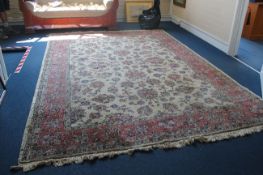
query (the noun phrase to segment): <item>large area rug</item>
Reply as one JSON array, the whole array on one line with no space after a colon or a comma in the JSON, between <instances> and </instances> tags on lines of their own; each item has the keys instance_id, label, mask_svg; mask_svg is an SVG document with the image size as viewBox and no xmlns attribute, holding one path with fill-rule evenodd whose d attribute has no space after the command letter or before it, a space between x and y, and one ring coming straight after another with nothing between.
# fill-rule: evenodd
<instances>
[{"instance_id":1,"label":"large area rug","mask_svg":"<svg viewBox=\"0 0 263 175\"><path fill-rule=\"evenodd\" d=\"M133 152L137 150L148 150L156 148L178 148L197 141L210 142L244 135L263 130L263 102L257 97L231 79L188 48L160 29L151 31L133 31L77 33L58 37L60 39L49 41L24 135L20 153L18 167L22 168L27 171L44 164L51 164L59 166L69 163L79 163L85 160L91 160L97 158L110 157L121 154Z\"/></svg>"}]
</instances>

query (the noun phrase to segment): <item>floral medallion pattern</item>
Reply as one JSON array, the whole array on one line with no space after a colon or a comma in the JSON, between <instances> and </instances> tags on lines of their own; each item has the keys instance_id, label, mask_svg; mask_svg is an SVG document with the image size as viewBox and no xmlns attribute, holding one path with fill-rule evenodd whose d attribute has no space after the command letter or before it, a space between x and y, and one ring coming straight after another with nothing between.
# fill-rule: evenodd
<instances>
[{"instance_id":1,"label":"floral medallion pattern","mask_svg":"<svg viewBox=\"0 0 263 175\"><path fill-rule=\"evenodd\" d=\"M263 120L263 103L257 98L194 53L161 30L151 31L129 31L80 34L80 39L76 40L50 41L39 82L34 101L24 143L21 149L20 163L39 161L99 153L112 152L118 150L138 149L146 145L152 145L169 141L177 141L181 139L198 135L209 135L262 124Z\"/></svg>"}]
</instances>

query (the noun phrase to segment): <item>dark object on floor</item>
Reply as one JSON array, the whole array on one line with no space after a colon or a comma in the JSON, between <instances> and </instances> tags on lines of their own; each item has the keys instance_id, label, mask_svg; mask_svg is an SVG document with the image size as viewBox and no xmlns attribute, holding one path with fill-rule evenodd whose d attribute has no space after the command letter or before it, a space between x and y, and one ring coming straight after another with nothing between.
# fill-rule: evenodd
<instances>
[{"instance_id":1,"label":"dark object on floor","mask_svg":"<svg viewBox=\"0 0 263 175\"><path fill-rule=\"evenodd\" d=\"M161 18L160 5L160 0L154 0L154 4L153 7L147 10L143 10L142 14L139 17L139 22L142 29L153 29L158 28L158 27L160 23Z\"/></svg>"},{"instance_id":2,"label":"dark object on floor","mask_svg":"<svg viewBox=\"0 0 263 175\"><path fill-rule=\"evenodd\" d=\"M25 52L26 51L28 47L26 46L22 46L20 47L3 47L2 50L3 53L14 52Z\"/></svg>"},{"instance_id":3,"label":"dark object on floor","mask_svg":"<svg viewBox=\"0 0 263 175\"><path fill-rule=\"evenodd\" d=\"M2 29L0 29L0 40L8 39L8 37Z\"/></svg>"},{"instance_id":4,"label":"dark object on floor","mask_svg":"<svg viewBox=\"0 0 263 175\"><path fill-rule=\"evenodd\" d=\"M21 33L13 28L14 27L9 26L8 27L4 27L4 33L8 35L17 35Z\"/></svg>"}]
</instances>

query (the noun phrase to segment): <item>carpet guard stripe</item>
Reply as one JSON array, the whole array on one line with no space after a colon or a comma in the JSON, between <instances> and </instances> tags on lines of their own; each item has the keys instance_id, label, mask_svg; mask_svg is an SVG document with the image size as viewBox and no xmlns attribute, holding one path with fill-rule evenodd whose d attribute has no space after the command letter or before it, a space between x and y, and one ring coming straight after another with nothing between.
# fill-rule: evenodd
<instances>
[{"instance_id":1,"label":"carpet guard stripe","mask_svg":"<svg viewBox=\"0 0 263 175\"><path fill-rule=\"evenodd\" d=\"M19 63L15 71L15 75L16 74L20 73L27 58L30 52L32 47L26 46L24 46L28 48L27 49Z\"/></svg>"}]
</instances>

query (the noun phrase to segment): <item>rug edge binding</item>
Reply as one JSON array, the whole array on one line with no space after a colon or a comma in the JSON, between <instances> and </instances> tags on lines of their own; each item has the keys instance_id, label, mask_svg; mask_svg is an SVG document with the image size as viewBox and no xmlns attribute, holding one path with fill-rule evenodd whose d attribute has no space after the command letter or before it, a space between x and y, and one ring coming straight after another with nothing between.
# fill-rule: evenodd
<instances>
[{"instance_id":1,"label":"rug edge binding","mask_svg":"<svg viewBox=\"0 0 263 175\"><path fill-rule=\"evenodd\" d=\"M46 62L45 61L49 46L49 41L46 46L46 48L45 52L41 65L41 69L39 73L38 80L37 82L35 91L33 97L31 106L29 115L28 116L24 131L22 141L20 148L19 156L18 161L20 161L24 151L23 152L26 143L27 137L27 135L29 128L30 127L33 116L34 108L37 96L37 94L39 89L41 77L44 69L44 65L42 65Z\"/></svg>"},{"instance_id":2,"label":"rug edge binding","mask_svg":"<svg viewBox=\"0 0 263 175\"><path fill-rule=\"evenodd\" d=\"M12 166L11 165L10 170L27 172L37 168L38 167L45 165L45 166L54 165L55 167L59 167L68 164L73 164L71 163L80 164L84 162L82 161L87 161L97 159L108 158L112 158L116 156L125 154L132 155L134 152L139 151L150 151L156 149L177 149L191 144L195 142L206 143L211 143L232 138L236 138L263 131L263 125L258 125L260 126L257 126L246 128L225 132L209 135L199 136L195 136L188 139L179 140L173 141L168 141L161 143L153 143L150 145L146 145L140 148L135 148L124 150L114 151L95 154L88 154L71 157L66 158L52 159L45 160L41 161L25 163L21 163L16 166Z\"/></svg>"}]
</instances>

